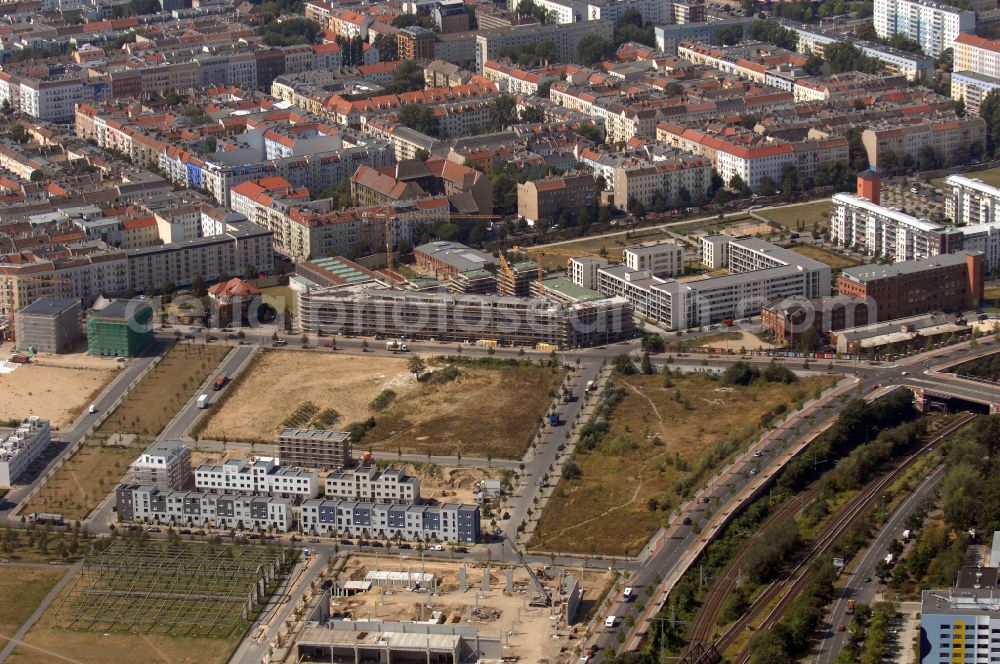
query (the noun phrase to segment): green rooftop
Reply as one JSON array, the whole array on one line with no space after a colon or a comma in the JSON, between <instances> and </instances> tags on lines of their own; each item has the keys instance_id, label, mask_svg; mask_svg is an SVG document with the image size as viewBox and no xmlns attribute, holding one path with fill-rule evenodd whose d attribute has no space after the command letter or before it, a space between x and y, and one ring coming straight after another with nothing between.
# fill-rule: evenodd
<instances>
[{"instance_id":1,"label":"green rooftop","mask_svg":"<svg viewBox=\"0 0 1000 664\"><path fill-rule=\"evenodd\" d=\"M367 281L371 279L369 275L359 271L353 267L345 264L335 258L329 257L325 257L310 261L310 263L350 283L357 283Z\"/></svg>"},{"instance_id":2,"label":"green rooftop","mask_svg":"<svg viewBox=\"0 0 1000 664\"><path fill-rule=\"evenodd\" d=\"M493 274L486 270L482 269L475 269L462 272L460 274L470 280L475 279L488 278L492 278Z\"/></svg>"},{"instance_id":3,"label":"green rooftop","mask_svg":"<svg viewBox=\"0 0 1000 664\"><path fill-rule=\"evenodd\" d=\"M575 300L581 300L598 299L602 297L600 293L575 284L570 280L564 277L555 276L543 278L542 285L547 288L562 294Z\"/></svg>"}]
</instances>

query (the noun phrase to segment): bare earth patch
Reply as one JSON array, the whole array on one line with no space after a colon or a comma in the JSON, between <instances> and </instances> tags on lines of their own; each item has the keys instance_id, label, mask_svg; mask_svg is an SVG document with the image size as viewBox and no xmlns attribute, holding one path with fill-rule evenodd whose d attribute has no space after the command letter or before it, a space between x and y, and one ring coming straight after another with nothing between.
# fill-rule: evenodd
<instances>
[{"instance_id":1,"label":"bare earth patch","mask_svg":"<svg viewBox=\"0 0 1000 664\"><path fill-rule=\"evenodd\" d=\"M103 368L75 368L26 364L8 374L0 374L0 421L25 418L30 415L37 415L49 420L54 427L63 428L69 426L86 407L118 373L114 366L105 362Z\"/></svg>"},{"instance_id":2,"label":"bare earth patch","mask_svg":"<svg viewBox=\"0 0 1000 664\"><path fill-rule=\"evenodd\" d=\"M284 421L304 402L311 402L321 409L332 408L341 415L335 429L371 416L368 405L382 389L389 388L401 395L416 384L413 376L407 372L407 356L350 355L286 350L264 352L238 384L230 387L232 391L220 406L212 409L211 416L201 434L202 438L273 442Z\"/></svg>"}]
</instances>

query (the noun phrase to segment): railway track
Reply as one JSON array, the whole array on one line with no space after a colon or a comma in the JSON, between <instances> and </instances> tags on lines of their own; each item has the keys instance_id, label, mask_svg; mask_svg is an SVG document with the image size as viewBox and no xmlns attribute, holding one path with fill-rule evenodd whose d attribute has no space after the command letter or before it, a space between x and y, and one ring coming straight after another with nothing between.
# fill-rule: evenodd
<instances>
[{"instance_id":1,"label":"railway track","mask_svg":"<svg viewBox=\"0 0 1000 664\"><path fill-rule=\"evenodd\" d=\"M688 638L690 645L689 653L695 646L708 642L715 628L717 619L723 603L727 596L737 588L739 571L742 567L750 549L750 543L754 538L758 537L773 525L793 517L818 494L821 488L820 484L816 480L803 492L791 497L765 520L754 535L746 541L743 547L719 576L707 594L695 617Z\"/></svg>"},{"instance_id":2,"label":"railway track","mask_svg":"<svg viewBox=\"0 0 1000 664\"><path fill-rule=\"evenodd\" d=\"M934 434L932 438L907 457L892 470L878 479L872 481L841 508L834 519L817 538L810 543L806 553L793 569L781 578L770 583L755 600L749 610L726 630L713 645L717 653L724 653L744 631L762 607L773 605L757 627L757 631L769 629L775 625L809 582L809 566L814 559L829 550L864 514L879 499L880 495L922 456L931 450L943 440L972 421L977 415L966 413ZM732 662L736 664L746 664L750 658L750 652L745 649Z\"/></svg>"}]
</instances>

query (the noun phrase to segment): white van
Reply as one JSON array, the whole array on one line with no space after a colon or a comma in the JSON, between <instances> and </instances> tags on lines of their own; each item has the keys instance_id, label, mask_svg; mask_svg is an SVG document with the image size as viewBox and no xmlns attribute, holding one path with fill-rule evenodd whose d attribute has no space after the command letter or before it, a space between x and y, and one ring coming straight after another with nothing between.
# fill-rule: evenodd
<instances>
[{"instance_id":1,"label":"white van","mask_svg":"<svg viewBox=\"0 0 1000 664\"><path fill-rule=\"evenodd\" d=\"M616 621L616 616L612 615L606 619L605 623L605 627L610 629L615 627Z\"/></svg>"},{"instance_id":2,"label":"white van","mask_svg":"<svg viewBox=\"0 0 1000 664\"><path fill-rule=\"evenodd\" d=\"M89 414L96 414L98 411L96 405L97 404L91 404L88 409Z\"/></svg>"}]
</instances>

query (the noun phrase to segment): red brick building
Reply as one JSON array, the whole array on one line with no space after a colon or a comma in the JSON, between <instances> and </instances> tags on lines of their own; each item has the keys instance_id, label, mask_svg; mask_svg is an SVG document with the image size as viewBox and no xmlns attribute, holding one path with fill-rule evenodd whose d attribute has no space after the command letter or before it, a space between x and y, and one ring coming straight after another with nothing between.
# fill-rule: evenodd
<instances>
[{"instance_id":1,"label":"red brick building","mask_svg":"<svg viewBox=\"0 0 1000 664\"><path fill-rule=\"evenodd\" d=\"M824 298L808 299L803 297L789 298L778 298L767 303L761 307L762 326L772 333L778 343L798 347L798 341L807 336L821 343L828 343L830 332L867 324L868 320L868 306L864 300L845 296L837 296Z\"/></svg>"},{"instance_id":2,"label":"red brick building","mask_svg":"<svg viewBox=\"0 0 1000 664\"><path fill-rule=\"evenodd\" d=\"M954 311L979 307L983 300L983 256L981 252L959 252L954 254L944 254L921 260L901 262L887 265L873 264L843 269L838 282L838 293L870 301L869 316L872 323L913 316L935 311Z\"/></svg>"}]
</instances>

